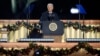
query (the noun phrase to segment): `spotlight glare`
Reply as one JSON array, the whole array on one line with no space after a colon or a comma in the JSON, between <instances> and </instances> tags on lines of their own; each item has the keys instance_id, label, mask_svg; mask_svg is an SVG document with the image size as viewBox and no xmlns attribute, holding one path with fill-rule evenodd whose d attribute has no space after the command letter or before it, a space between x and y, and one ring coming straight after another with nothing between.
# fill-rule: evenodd
<instances>
[{"instance_id":1,"label":"spotlight glare","mask_svg":"<svg viewBox=\"0 0 100 56\"><path fill-rule=\"evenodd\" d=\"M73 14L78 14L79 13L79 9L75 8L71 8L70 12Z\"/></svg>"}]
</instances>

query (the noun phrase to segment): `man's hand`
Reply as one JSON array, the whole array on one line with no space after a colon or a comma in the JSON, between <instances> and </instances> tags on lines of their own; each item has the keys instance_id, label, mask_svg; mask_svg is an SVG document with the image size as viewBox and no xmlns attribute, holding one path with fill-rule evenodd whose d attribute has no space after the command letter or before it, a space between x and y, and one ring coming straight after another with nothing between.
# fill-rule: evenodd
<instances>
[{"instance_id":1,"label":"man's hand","mask_svg":"<svg viewBox=\"0 0 100 56\"><path fill-rule=\"evenodd\" d=\"M43 33L43 31L41 30L39 30L39 33Z\"/></svg>"}]
</instances>

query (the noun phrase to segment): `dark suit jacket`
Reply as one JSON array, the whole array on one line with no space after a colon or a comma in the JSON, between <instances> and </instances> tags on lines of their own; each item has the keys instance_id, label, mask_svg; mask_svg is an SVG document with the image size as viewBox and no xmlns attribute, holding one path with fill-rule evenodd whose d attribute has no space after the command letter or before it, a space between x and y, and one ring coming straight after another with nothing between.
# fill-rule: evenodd
<instances>
[{"instance_id":1,"label":"dark suit jacket","mask_svg":"<svg viewBox=\"0 0 100 56\"><path fill-rule=\"evenodd\" d=\"M40 19L40 22L45 21L60 21L60 20L57 14L53 12L51 15L50 17L50 15L47 11L43 13L42 14L42 15Z\"/></svg>"}]
</instances>

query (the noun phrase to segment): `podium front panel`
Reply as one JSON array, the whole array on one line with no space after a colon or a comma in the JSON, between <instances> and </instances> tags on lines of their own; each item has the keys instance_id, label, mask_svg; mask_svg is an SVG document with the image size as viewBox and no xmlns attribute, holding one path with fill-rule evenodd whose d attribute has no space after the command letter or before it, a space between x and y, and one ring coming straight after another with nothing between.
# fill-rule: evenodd
<instances>
[{"instance_id":1,"label":"podium front panel","mask_svg":"<svg viewBox=\"0 0 100 56\"><path fill-rule=\"evenodd\" d=\"M64 27L63 22L59 21L44 21L42 22L42 26L43 34L46 35L62 35L64 32L64 28L63 30Z\"/></svg>"}]
</instances>

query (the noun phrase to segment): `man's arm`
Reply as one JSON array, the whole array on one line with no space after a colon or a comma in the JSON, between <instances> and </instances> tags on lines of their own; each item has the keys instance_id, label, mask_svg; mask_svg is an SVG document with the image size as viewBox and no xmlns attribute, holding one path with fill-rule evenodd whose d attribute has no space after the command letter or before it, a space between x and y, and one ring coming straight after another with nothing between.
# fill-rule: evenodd
<instances>
[{"instance_id":1,"label":"man's arm","mask_svg":"<svg viewBox=\"0 0 100 56\"><path fill-rule=\"evenodd\" d=\"M40 18L40 22L43 21L44 17L45 17L43 13L42 12L42 16Z\"/></svg>"},{"instance_id":2,"label":"man's arm","mask_svg":"<svg viewBox=\"0 0 100 56\"><path fill-rule=\"evenodd\" d=\"M42 16L40 18L40 22L39 22L41 26L40 31L40 33L43 33L42 29L42 25L43 21L47 20L45 19L46 17L45 13L42 13Z\"/></svg>"},{"instance_id":3,"label":"man's arm","mask_svg":"<svg viewBox=\"0 0 100 56\"><path fill-rule=\"evenodd\" d=\"M55 14L55 18L54 16L55 20L56 21L60 21L60 19L56 13Z\"/></svg>"},{"instance_id":4,"label":"man's arm","mask_svg":"<svg viewBox=\"0 0 100 56\"><path fill-rule=\"evenodd\" d=\"M41 23L43 21L48 21L48 16L46 12L42 13L42 16L40 18Z\"/></svg>"}]
</instances>

